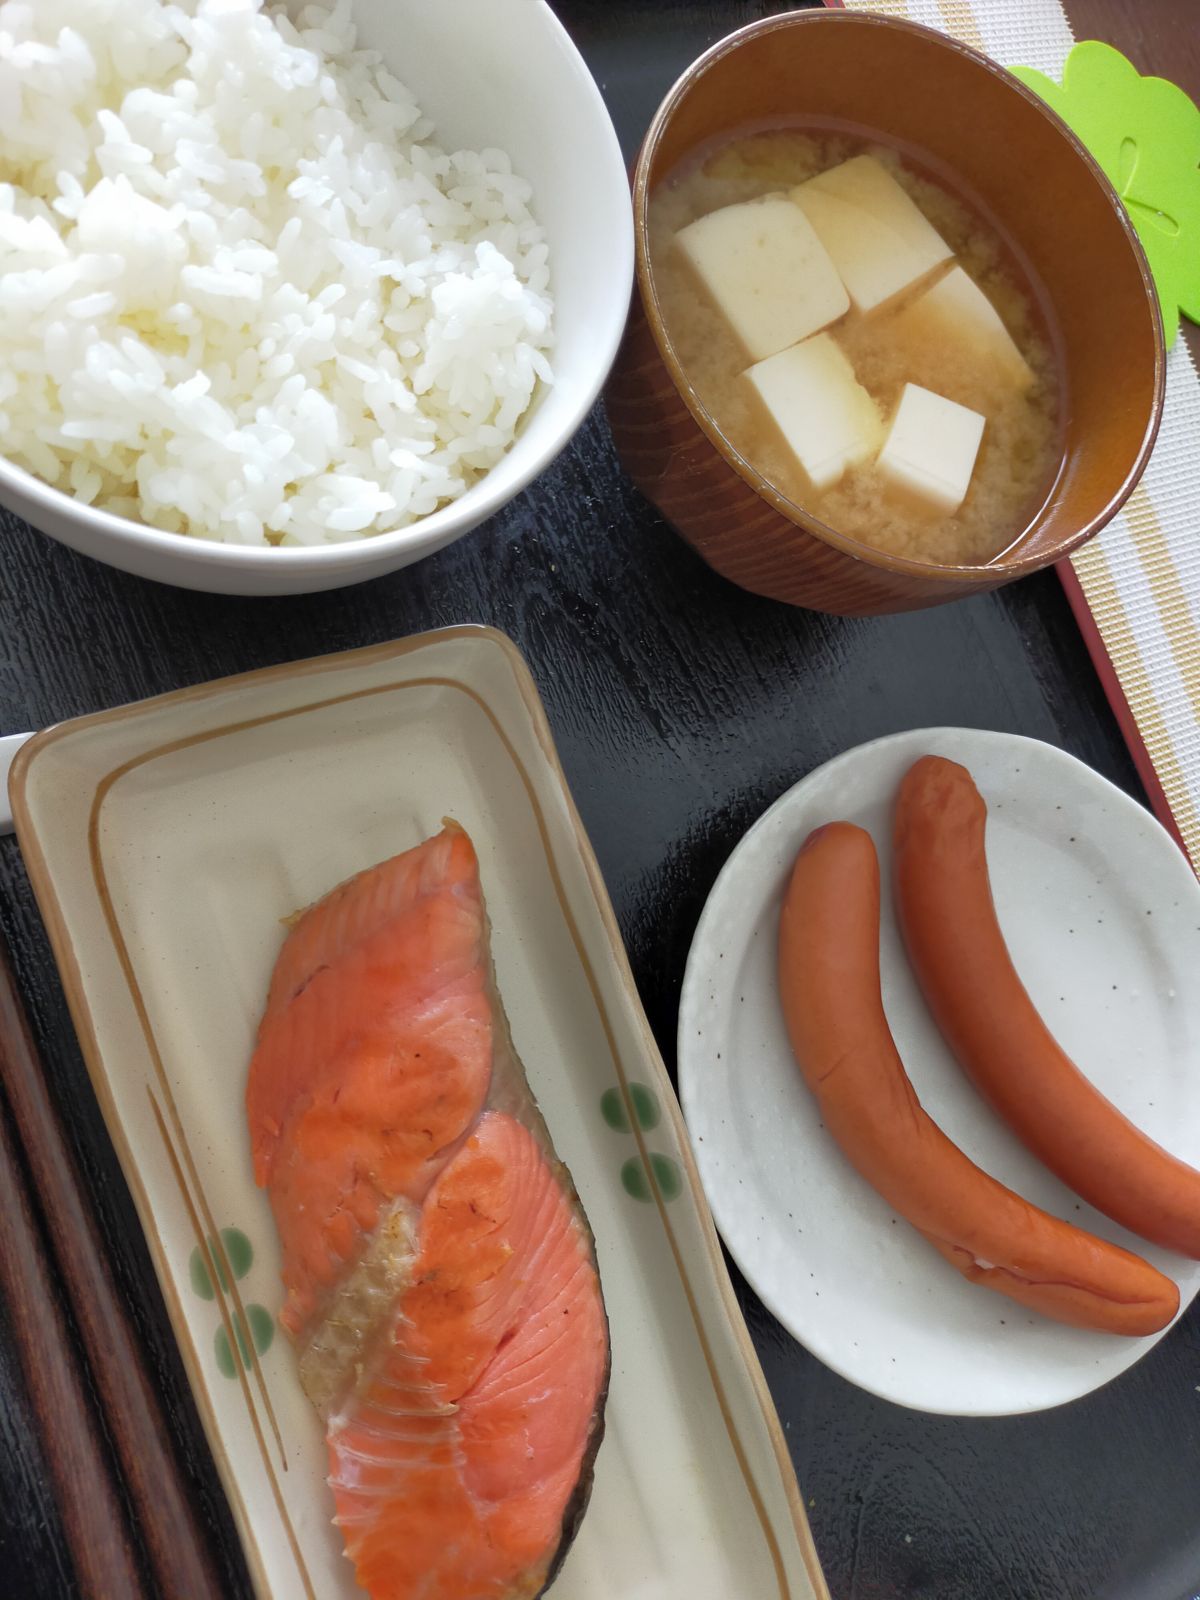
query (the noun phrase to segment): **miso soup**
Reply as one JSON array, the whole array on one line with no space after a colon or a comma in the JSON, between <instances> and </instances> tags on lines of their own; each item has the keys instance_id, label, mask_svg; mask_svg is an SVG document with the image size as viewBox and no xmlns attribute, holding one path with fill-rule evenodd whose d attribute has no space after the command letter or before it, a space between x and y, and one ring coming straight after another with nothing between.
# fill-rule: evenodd
<instances>
[{"instance_id":1,"label":"miso soup","mask_svg":"<svg viewBox=\"0 0 1200 1600\"><path fill-rule=\"evenodd\" d=\"M649 203L651 259L664 326L696 394L734 449L794 504L864 545L939 564L983 564L1008 548L1046 497L1061 463L1060 399L1055 360L1034 287L987 218L890 148L840 132L781 130L739 136L660 187Z\"/></svg>"}]
</instances>

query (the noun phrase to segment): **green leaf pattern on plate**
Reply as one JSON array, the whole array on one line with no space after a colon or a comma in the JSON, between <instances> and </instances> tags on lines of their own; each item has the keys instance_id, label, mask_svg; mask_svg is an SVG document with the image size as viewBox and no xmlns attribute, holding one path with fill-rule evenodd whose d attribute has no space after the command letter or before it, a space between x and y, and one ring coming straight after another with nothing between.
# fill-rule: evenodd
<instances>
[{"instance_id":1,"label":"green leaf pattern on plate","mask_svg":"<svg viewBox=\"0 0 1200 1600\"><path fill-rule=\"evenodd\" d=\"M629 1082L624 1093L618 1085L608 1088L600 1098L601 1115L609 1127L618 1133L631 1134L630 1107L639 1128L646 1133L655 1129L661 1121L661 1109L655 1092L641 1082ZM682 1190L682 1177L678 1164L671 1156L653 1151L648 1158L654 1181L640 1155L635 1155L626 1160L621 1169L621 1182L626 1192L635 1200L649 1202L653 1201L655 1186L664 1201L674 1200Z\"/></svg>"},{"instance_id":2,"label":"green leaf pattern on plate","mask_svg":"<svg viewBox=\"0 0 1200 1600\"><path fill-rule=\"evenodd\" d=\"M235 1313L233 1321L241 1364L247 1370L251 1362L251 1345L261 1355L271 1346L274 1335L274 1322L269 1312L256 1302L246 1306L244 1315ZM214 1338L214 1350L217 1367L224 1376L231 1379L236 1376L236 1367L225 1327L221 1326L216 1331Z\"/></svg>"},{"instance_id":3,"label":"green leaf pattern on plate","mask_svg":"<svg viewBox=\"0 0 1200 1600\"><path fill-rule=\"evenodd\" d=\"M655 1183L664 1201L670 1201L676 1198L682 1189L682 1177L677 1163L671 1157L654 1151L649 1157L649 1163L653 1171ZM624 1163L621 1170L621 1182L627 1193L634 1199L645 1202L653 1201L654 1194L646 1169L640 1157L634 1155Z\"/></svg>"},{"instance_id":4,"label":"green leaf pattern on plate","mask_svg":"<svg viewBox=\"0 0 1200 1600\"><path fill-rule=\"evenodd\" d=\"M248 1238L241 1230L230 1227L221 1230L220 1238L224 1249L224 1260L211 1235L207 1241L208 1256L214 1267L223 1292L228 1293L230 1288L225 1265L226 1260L235 1279L241 1280L249 1270L253 1260L253 1248ZM192 1251L189 1263L189 1276L193 1290L202 1299L212 1301L215 1296L209 1264L199 1246Z\"/></svg>"},{"instance_id":5,"label":"green leaf pattern on plate","mask_svg":"<svg viewBox=\"0 0 1200 1600\"><path fill-rule=\"evenodd\" d=\"M216 1297L213 1279L214 1271L222 1293L230 1292L229 1272L239 1281L247 1275L253 1262L254 1253L250 1240L239 1228L227 1227L220 1230L220 1249L212 1235L206 1241L207 1254L198 1246L193 1249L189 1262L189 1277L193 1291L203 1301L213 1301ZM249 1368L253 1352L264 1354L273 1342L275 1330L274 1319L264 1307L256 1303L248 1303L242 1312L231 1312L235 1338L242 1368ZM217 1367L223 1376L232 1379L237 1376L238 1367L226 1328L223 1324L217 1328L214 1337L214 1354Z\"/></svg>"},{"instance_id":6,"label":"green leaf pattern on plate","mask_svg":"<svg viewBox=\"0 0 1200 1600\"><path fill-rule=\"evenodd\" d=\"M661 1113L657 1098L652 1090L640 1082L631 1082L628 1086L628 1094L638 1126L646 1131L653 1130L661 1121ZM600 1101L601 1113L608 1126L619 1132L629 1132L630 1127L625 1098L619 1087L612 1087L604 1092Z\"/></svg>"}]
</instances>

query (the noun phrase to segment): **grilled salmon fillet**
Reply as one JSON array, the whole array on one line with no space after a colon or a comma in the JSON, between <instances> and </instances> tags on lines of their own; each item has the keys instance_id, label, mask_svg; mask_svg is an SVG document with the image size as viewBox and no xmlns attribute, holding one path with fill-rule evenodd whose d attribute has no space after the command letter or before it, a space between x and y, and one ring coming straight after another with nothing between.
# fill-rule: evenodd
<instances>
[{"instance_id":1,"label":"grilled salmon fillet","mask_svg":"<svg viewBox=\"0 0 1200 1600\"><path fill-rule=\"evenodd\" d=\"M591 1234L568 1173L558 1159L515 1052L494 983L478 864L468 834L449 823L437 836L339 886L294 921L276 963L249 1073L247 1107L256 1182L268 1192L283 1247L283 1325L296 1347L303 1387L325 1420L335 1517L359 1583L376 1600L532 1600L552 1581L586 1506L609 1380L608 1330Z\"/></svg>"}]
</instances>

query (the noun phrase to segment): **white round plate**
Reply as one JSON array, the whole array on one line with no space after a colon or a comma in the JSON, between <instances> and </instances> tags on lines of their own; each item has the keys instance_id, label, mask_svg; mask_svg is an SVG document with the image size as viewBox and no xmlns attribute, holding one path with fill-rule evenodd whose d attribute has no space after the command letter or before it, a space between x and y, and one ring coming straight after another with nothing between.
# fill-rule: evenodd
<instances>
[{"instance_id":1,"label":"white round plate","mask_svg":"<svg viewBox=\"0 0 1200 1600\"><path fill-rule=\"evenodd\" d=\"M811 773L778 800L739 843L712 889L691 947L681 999L679 1046L680 1097L717 1227L745 1276L772 1313L813 1353L850 1381L894 1402L934 1412L979 1415L1019 1413L1054 1406L1094 1390L1131 1365L1162 1336L1133 1339L1065 1327L962 1280L851 1168L824 1129L790 1052L776 992L776 927L784 886L800 843L821 823L844 818L868 829L876 841L885 886L890 882L890 814L899 779L918 755L938 753L968 766L989 806L987 850L998 914L1019 972L1054 1034L1101 1090L1136 1123L1179 1157L1200 1165L1200 886L1176 845L1143 808L1074 758L1035 740L961 728L900 733L854 749ZM902 1056L925 1109L979 1165L1037 1205L1140 1253L1177 1281L1185 1307L1200 1286L1200 1264L1140 1241L1080 1201L1021 1146L975 1093L943 1043L909 971L885 887L881 936L883 1001Z\"/></svg>"}]
</instances>

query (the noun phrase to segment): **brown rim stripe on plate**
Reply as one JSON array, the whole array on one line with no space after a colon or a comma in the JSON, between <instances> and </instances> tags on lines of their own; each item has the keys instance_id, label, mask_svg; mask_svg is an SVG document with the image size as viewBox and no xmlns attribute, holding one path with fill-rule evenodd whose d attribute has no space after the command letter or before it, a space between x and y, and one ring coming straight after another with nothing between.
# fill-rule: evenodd
<instances>
[{"instance_id":1,"label":"brown rim stripe on plate","mask_svg":"<svg viewBox=\"0 0 1200 1600\"><path fill-rule=\"evenodd\" d=\"M120 766L98 785L89 816L88 842L93 878L103 913L151 1059L188 1175L208 1231L207 1235L200 1229L187 1185L181 1183L182 1195L190 1215L202 1259L212 1267L212 1280L221 1318L234 1355L234 1365L257 1433L260 1424L249 1388L221 1278L226 1274L239 1325L245 1325L244 1309L236 1280L188 1143L141 989L134 975L132 960L111 897L100 842L100 819L104 802L118 778L153 759L156 751ZM285 1472L287 1465L280 1433L257 1355L251 1342L251 1364ZM172 1148L167 1144L178 1176L183 1177ZM156 1116L161 1114L148 1085ZM210 1252L215 1249L219 1261L211 1263Z\"/></svg>"},{"instance_id":2,"label":"brown rim stripe on plate","mask_svg":"<svg viewBox=\"0 0 1200 1600\"><path fill-rule=\"evenodd\" d=\"M277 1509L287 1533L290 1547L309 1600L318 1600L274 1470L253 1399L246 1382L246 1374L228 1310L221 1293L220 1275L213 1270L211 1280L219 1300L221 1317L260 1453L267 1471ZM193 1232L204 1259L208 1261L204 1233L188 1190L187 1184L161 1110L151 1088L147 1085L147 1092L170 1164L185 1205ZM257 1360L252 1339L248 1345L256 1367ZM282 1444L276 1427L276 1438L282 1457ZM234 1282L230 1272L229 1281Z\"/></svg>"}]
</instances>

